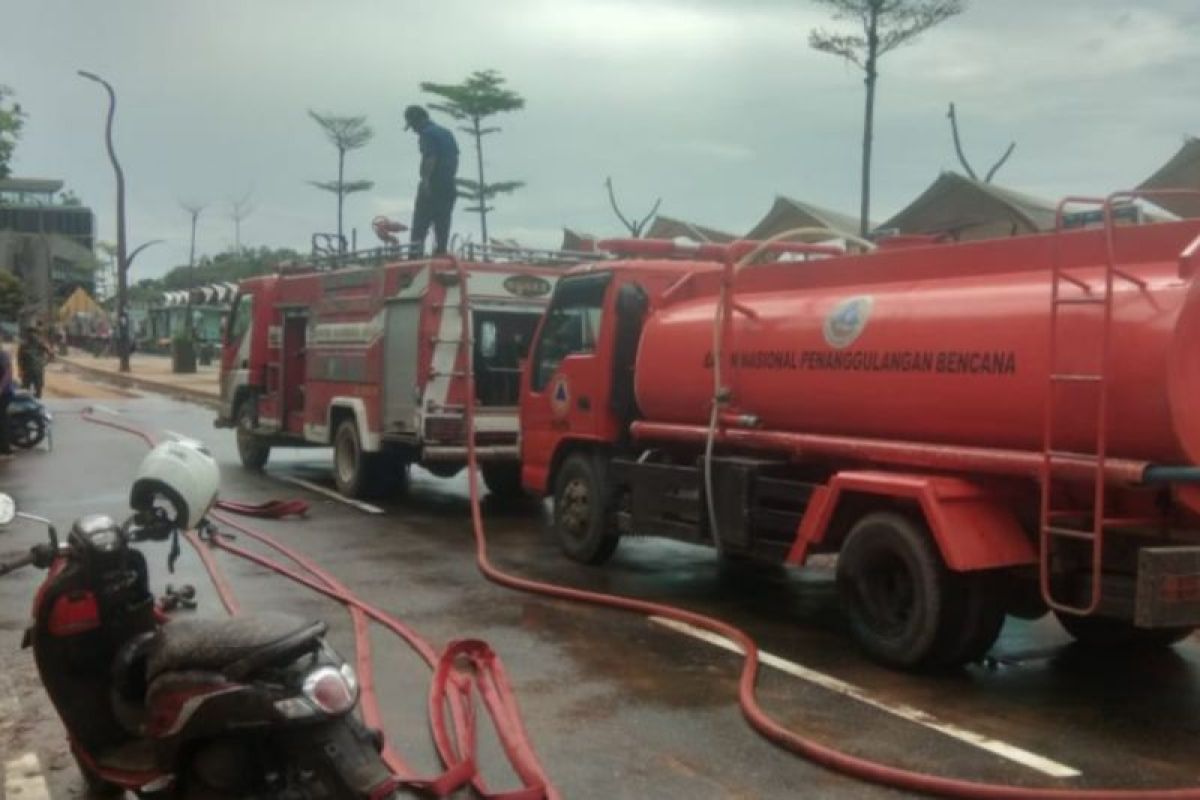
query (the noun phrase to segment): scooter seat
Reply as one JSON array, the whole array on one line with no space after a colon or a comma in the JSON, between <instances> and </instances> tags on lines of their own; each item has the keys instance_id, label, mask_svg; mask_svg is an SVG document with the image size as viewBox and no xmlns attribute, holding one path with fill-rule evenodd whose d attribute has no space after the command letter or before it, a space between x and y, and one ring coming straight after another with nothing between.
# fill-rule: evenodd
<instances>
[{"instance_id":1,"label":"scooter seat","mask_svg":"<svg viewBox=\"0 0 1200 800\"><path fill-rule=\"evenodd\" d=\"M187 670L218 671L235 680L242 679L257 669L296 655L311 648L325 633L327 624L286 614L273 612L237 616L226 619L185 618L169 622L159 629L150 645L147 662L147 681L152 680L165 672Z\"/></svg>"}]
</instances>

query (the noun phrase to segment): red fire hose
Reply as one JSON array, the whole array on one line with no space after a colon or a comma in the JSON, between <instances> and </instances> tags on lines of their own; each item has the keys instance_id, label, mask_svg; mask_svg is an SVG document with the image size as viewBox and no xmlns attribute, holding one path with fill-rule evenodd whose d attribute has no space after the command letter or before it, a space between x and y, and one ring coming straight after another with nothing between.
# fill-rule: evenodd
<instances>
[{"instance_id":1,"label":"red fire hose","mask_svg":"<svg viewBox=\"0 0 1200 800\"><path fill-rule=\"evenodd\" d=\"M299 569L295 569L235 544L217 532L204 542L195 531L185 535L198 554L229 614L240 614L240 605L206 544L268 569L346 606L352 617L355 635L356 666L360 681L364 722L372 728L381 728L367 620L376 621L403 639L435 671L428 702L432 738L446 770L436 777L421 777L390 746L385 748L384 760L395 774L394 783L380 788L381 797L400 785L442 798L470 783L481 797L497 800L560 800L560 794L549 780L531 744L502 663L485 643L475 640L452 641L439 656L432 645L395 618L360 599L333 576L300 553L232 518L225 511L257 517L278 517L303 513L308 507L303 501L293 500L253 505L220 500L210 517L283 555ZM476 727L471 696L476 689L494 723L495 731L515 773L522 781L522 789L493 793L480 773L476 757ZM132 424L98 417L89 409L82 414L85 421L134 434L153 447L158 437ZM464 662L471 667L469 674L460 669ZM445 708L450 707L450 724L445 718Z\"/></svg>"}]
</instances>

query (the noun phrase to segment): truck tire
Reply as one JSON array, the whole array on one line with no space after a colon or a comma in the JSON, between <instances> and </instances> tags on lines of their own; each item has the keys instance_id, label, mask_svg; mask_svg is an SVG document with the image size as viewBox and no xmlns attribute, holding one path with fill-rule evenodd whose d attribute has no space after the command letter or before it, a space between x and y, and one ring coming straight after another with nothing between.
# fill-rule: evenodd
<instances>
[{"instance_id":1,"label":"truck tire","mask_svg":"<svg viewBox=\"0 0 1200 800\"><path fill-rule=\"evenodd\" d=\"M899 513L874 512L862 518L849 533L839 555L837 569L838 592L847 611L852 632L860 647L872 658L888 666L910 669L928 666L937 659L939 645L945 642L945 630L953 587L947 570L926 527Z\"/></svg>"},{"instance_id":2,"label":"truck tire","mask_svg":"<svg viewBox=\"0 0 1200 800\"><path fill-rule=\"evenodd\" d=\"M1000 577L989 572L948 573L947 580L948 589L945 600L945 611L937 645L928 662L929 667L952 668L981 660L996 642L1005 622L1004 596L999 583Z\"/></svg>"},{"instance_id":3,"label":"truck tire","mask_svg":"<svg viewBox=\"0 0 1200 800\"><path fill-rule=\"evenodd\" d=\"M1075 640L1082 647L1099 650L1130 649L1159 649L1169 647L1188 637L1196 629L1192 627L1145 628L1136 627L1129 621L1099 616L1083 617L1055 611L1055 615L1062 626Z\"/></svg>"},{"instance_id":4,"label":"truck tire","mask_svg":"<svg viewBox=\"0 0 1200 800\"><path fill-rule=\"evenodd\" d=\"M334 474L336 489L342 494L348 497L360 499L373 497L382 490L385 476L381 454L364 452L356 422L351 416L342 420L336 428L334 440Z\"/></svg>"},{"instance_id":5,"label":"truck tire","mask_svg":"<svg viewBox=\"0 0 1200 800\"><path fill-rule=\"evenodd\" d=\"M392 454L381 455L377 476L377 487L380 494L392 497L403 497L407 495L410 487L411 469L411 463L407 458Z\"/></svg>"},{"instance_id":6,"label":"truck tire","mask_svg":"<svg viewBox=\"0 0 1200 800\"><path fill-rule=\"evenodd\" d=\"M619 540L610 514L605 464L599 457L584 453L576 453L569 456L559 470L555 483L553 522L555 534L561 548L568 557L580 563L596 565L606 562L615 551Z\"/></svg>"},{"instance_id":7,"label":"truck tire","mask_svg":"<svg viewBox=\"0 0 1200 800\"><path fill-rule=\"evenodd\" d=\"M525 496L521 480L521 468L519 462L484 462L480 467L484 482L491 494L502 500L514 500Z\"/></svg>"},{"instance_id":8,"label":"truck tire","mask_svg":"<svg viewBox=\"0 0 1200 800\"><path fill-rule=\"evenodd\" d=\"M235 419L236 440L239 457L244 468L253 471L262 471L269 459L271 448L262 437L253 433L254 421L252 411L252 400L244 400L239 404Z\"/></svg>"}]
</instances>

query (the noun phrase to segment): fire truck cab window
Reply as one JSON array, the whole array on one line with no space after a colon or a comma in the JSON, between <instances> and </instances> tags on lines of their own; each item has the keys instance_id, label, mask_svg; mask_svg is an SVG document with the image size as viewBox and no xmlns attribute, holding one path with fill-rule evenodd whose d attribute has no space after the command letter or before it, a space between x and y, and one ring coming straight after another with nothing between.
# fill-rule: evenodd
<instances>
[{"instance_id":1,"label":"fire truck cab window","mask_svg":"<svg viewBox=\"0 0 1200 800\"><path fill-rule=\"evenodd\" d=\"M533 360L532 389L543 390L561 362L567 355L595 352L603 319L604 298L611 276L603 274L566 278L559 283L545 321Z\"/></svg>"},{"instance_id":2,"label":"fire truck cab window","mask_svg":"<svg viewBox=\"0 0 1200 800\"><path fill-rule=\"evenodd\" d=\"M234 343L241 339L250 326L252 303L252 295L244 294L239 296L229 318L227 342Z\"/></svg>"}]
</instances>

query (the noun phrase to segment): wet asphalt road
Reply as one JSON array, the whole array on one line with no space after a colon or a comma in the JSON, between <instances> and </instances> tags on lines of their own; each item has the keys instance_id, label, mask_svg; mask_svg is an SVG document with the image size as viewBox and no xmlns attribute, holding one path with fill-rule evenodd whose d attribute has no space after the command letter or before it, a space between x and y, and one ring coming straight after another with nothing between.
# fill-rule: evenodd
<instances>
[{"instance_id":1,"label":"wet asphalt road","mask_svg":"<svg viewBox=\"0 0 1200 800\"><path fill-rule=\"evenodd\" d=\"M409 495L385 505L385 515L371 515L280 481L287 474L328 484L328 451L278 451L264 475L248 474L238 466L231 433L211 428L211 411L164 399L107 400L105 404L140 424L194 436L209 443L222 466L224 497L250 501L303 495L314 504L307 519L252 524L313 556L369 601L393 613L435 643L473 636L489 641L507 666L535 746L564 796L573 798L884 797L901 793L862 784L805 763L761 740L743 721L735 701L736 657L633 615L579 607L509 591L486 583L473 566L465 476L444 481L417 470ZM546 531L544 505L531 501L515 508L485 504L494 562L519 574L662 601L713 613L747 628L768 652L859 686L887 705L915 707L982 736L994 738L1080 771L1078 778L1058 779L769 667L760 678L761 702L792 728L859 755L954 777L1035 786L1175 786L1200 784L1196 742L1200 727L1200 649L1194 639L1172 650L1130 658L1102 658L1075 650L1051 618L1032 623L1010 620L993 654L997 663L933 677L898 674L875 666L858 655L846 636L828 571L732 575L719 569L710 551L651 540L625 540L609 566L585 568L561 558ZM133 470L145 450L138 438L84 423L78 413L87 401L50 401L58 413L54 451L28 453L0 468L0 489L15 495L20 508L52 517L65 529L74 517L93 510L123 516ZM0 663L19 697L24 727L7 745L39 750L55 797L80 791L46 702L31 676L30 655L16 648L39 574L28 572L0 580ZM427 734L425 699L429 673L420 660L388 635L377 631L373 636L381 701L391 741L409 761L434 773L437 764ZM339 607L260 569L222 556L221 564L246 608L283 609L328 619L333 643L347 656L353 651L348 618ZM167 576L163 546L147 548L155 584L194 582L203 597L203 610L221 613L196 557L186 549L177 576ZM43 534L24 522L0 533L0 557L17 553ZM490 739L484 742L484 761L493 786L513 785Z\"/></svg>"}]
</instances>

